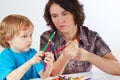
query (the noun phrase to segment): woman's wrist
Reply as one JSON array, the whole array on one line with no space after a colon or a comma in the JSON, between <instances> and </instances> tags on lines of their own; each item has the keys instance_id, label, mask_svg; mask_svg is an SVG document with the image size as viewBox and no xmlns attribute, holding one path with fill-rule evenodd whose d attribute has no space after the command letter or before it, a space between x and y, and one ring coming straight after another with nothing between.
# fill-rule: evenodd
<instances>
[{"instance_id":1,"label":"woman's wrist","mask_svg":"<svg viewBox=\"0 0 120 80\"><path fill-rule=\"evenodd\" d=\"M87 54L87 59L86 59L89 63L91 59L93 54L89 52Z\"/></svg>"},{"instance_id":2,"label":"woman's wrist","mask_svg":"<svg viewBox=\"0 0 120 80\"><path fill-rule=\"evenodd\" d=\"M71 58L64 53L62 53L62 55L65 61L69 61Z\"/></svg>"}]
</instances>

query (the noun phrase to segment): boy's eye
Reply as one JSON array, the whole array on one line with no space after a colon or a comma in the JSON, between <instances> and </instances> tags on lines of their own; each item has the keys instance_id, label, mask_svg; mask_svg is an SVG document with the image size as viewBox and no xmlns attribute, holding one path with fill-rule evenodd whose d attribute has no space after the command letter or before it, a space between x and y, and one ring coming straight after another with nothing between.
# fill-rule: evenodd
<instances>
[{"instance_id":1,"label":"boy's eye","mask_svg":"<svg viewBox=\"0 0 120 80\"><path fill-rule=\"evenodd\" d=\"M28 37L26 36L28 35L25 35L21 37L25 38Z\"/></svg>"},{"instance_id":2,"label":"boy's eye","mask_svg":"<svg viewBox=\"0 0 120 80\"><path fill-rule=\"evenodd\" d=\"M32 37L32 34L29 36Z\"/></svg>"}]
</instances>

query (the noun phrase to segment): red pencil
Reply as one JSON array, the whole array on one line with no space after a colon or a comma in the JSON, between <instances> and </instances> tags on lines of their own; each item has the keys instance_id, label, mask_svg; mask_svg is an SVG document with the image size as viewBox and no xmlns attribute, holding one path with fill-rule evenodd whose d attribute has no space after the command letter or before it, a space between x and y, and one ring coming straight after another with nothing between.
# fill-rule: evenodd
<instances>
[{"instance_id":1,"label":"red pencil","mask_svg":"<svg viewBox=\"0 0 120 80\"><path fill-rule=\"evenodd\" d=\"M59 51L63 51L67 46L65 46L61 48L55 52L55 54L61 52ZM78 43L80 40L80 38L77 38Z\"/></svg>"},{"instance_id":2,"label":"red pencil","mask_svg":"<svg viewBox=\"0 0 120 80\"><path fill-rule=\"evenodd\" d=\"M50 48L51 40L50 42L49 40L48 45L47 51L50 52ZM46 71L46 67L47 65L44 61L44 71L43 69L44 73Z\"/></svg>"}]
</instances>

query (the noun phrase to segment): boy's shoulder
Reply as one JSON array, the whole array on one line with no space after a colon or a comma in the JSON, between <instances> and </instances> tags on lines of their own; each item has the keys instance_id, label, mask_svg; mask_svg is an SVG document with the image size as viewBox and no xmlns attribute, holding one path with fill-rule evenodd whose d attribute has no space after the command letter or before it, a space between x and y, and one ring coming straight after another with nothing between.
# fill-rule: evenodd
<instances>
[{"instance_id":1,"label":"boy's shoulder","mask_svg":"<svg viewBox=\"0 0 120 80\"><path fill-rule=\"evenodd\" d=\"M31 49L28 51L33 52L35 52L36 54L37 50L33 48L29 48Z\"/></svg>"},{"instance_id":2,"label":"boy's shoulder","mask_svg":"<svg viewBox=\"0 0 120 80\"><path fill-rule=\"evenodd\" d=\"M0 54L0 58L3 59L4 58L5 59L9 59L11 55L11 53L9 49L10 48L5 48Z\"/></svg>"},{"instance_id":3,"label":"boy's shoulder","mask_svg":"<svg viewBox=\"0 0 120 80\"><path fill-rule=\"evenodd\" d=\"M4 48L1 52L2 55L4 53L9 54L10 52L10 48Z\"/></svg>"}]
</instances>

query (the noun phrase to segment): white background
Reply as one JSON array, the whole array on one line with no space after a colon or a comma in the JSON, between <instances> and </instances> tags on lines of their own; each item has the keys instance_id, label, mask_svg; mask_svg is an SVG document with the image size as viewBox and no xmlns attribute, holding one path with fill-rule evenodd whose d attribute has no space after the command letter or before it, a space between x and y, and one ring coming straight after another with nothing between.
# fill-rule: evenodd
<instances>
[{"instance_id":1,"label":"white background","mask_svg":"<svg viewBox=\"0 0 120 80\"><path fill-rule=\"evenodd\" d=\"M84 25L88 26L91 29L98 32L109 46L111 49L114 55L120 60L120 29L119 31L120 23L120 4L120 0L80 0L84 6L84 11L86 15L86 19ZM20 14L28 17L33 23L35 27L33 37L33 42L32 47L38 50L39 50L39 45L40 35L45 31L49 29L46 25L46 23L43 17L44 7L48 0L0 0L0 21L6 16L10 14Z\"/></svg>"}]
</instances>

